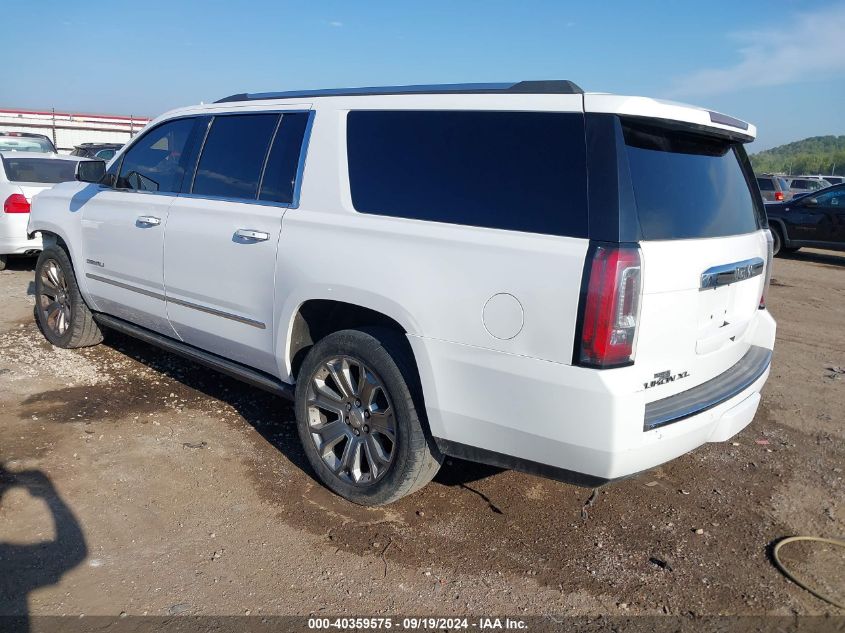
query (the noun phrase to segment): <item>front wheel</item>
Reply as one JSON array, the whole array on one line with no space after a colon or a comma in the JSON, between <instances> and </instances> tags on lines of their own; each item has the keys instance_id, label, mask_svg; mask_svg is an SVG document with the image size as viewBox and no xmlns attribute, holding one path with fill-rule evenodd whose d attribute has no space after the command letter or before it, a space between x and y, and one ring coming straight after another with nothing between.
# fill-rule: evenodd
<instances>
[{"instance_id":1,"label":"front wheel","mask_svg":"<svg viewBox=\"0 0 845 633\"><path fill-rule=\"evenodd\" d=\"M346 330L330 334L316 343L306 356L298 376L295 402L298 430L307 458L321 481L334 492L355 503L363 505L383 505L394 501L422 487L432 479L439 468L442 458L425 430L422 402L412 358L404 337L391 331L373 328L369 330Z\"/></svg>"},{"instance_id":2,"label":"front wheel","mask_svg":"<svg viewBox=\"0 0 845 633\"><path fill-rule=\"evenodd\" d=\"M0 255L0 271L5 270L7 265L8 258L7 255Z\"/></svg>"},{"instance_id":3,"label":"front wheel","mask_svg":"<svg viewBox=\"0 0 845 633\"><path fill-rule=\"evenodd\" d=\"M94 345L103 341L102 334L79 291L70 259L63 249L54 245L44 249L38 257L35 274L36 318L44 335L51 344L63 348L76 348Z\"/></svg>"}]
</instances>

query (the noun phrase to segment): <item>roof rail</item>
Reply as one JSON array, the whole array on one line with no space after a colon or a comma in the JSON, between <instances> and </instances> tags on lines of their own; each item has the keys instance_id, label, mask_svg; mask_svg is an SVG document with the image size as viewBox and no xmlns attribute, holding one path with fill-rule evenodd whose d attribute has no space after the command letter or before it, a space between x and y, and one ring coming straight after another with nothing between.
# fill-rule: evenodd
<instances>
[{"instance_id":1,"label":"roof rail","mask_svg":"<svg viewBox=\"0 0 845 633\"><path fill-rule=\"evenodd\" d=\"M397 95L402 94L570 94L583 94L583 90L570 80L538 80L512 83L474 83L368 87L256 93L239 93L220 99L214 103L294 98L306 98L336 96Z\"/></svg>"}]
</instances>

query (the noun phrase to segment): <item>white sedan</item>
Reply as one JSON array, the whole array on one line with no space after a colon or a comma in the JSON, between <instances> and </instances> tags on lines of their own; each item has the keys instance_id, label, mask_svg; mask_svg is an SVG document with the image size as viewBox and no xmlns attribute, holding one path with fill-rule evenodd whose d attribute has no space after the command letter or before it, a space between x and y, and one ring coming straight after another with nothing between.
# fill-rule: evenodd
<instances>
[{"instance_id":1,"label":"white sedan","mask_svg":"<svg viewBox=\"0 0 845 633\"><path fill-rule=\"evenodd\" d=\"M42 249L41 237L37 236L32 239L27 239L27 224L32 196L60 182L75 180L75 165L82 159L78 157L54 154L14 151L0 151L0 200L3 204L3 212L0 216L0 270L5 269L8 255L33 255Z\"/></svg>"}]
</instances>

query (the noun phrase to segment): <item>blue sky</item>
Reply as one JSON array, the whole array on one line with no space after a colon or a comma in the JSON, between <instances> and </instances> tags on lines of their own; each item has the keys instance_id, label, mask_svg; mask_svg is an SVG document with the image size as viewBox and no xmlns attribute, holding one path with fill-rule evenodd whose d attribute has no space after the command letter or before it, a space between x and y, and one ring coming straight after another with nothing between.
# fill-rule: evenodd
<instances>
[{"instance_id":1,"label":"blue sky","mask_svg":"<svg viewBox=\"0 0 845 633\"><path fill-rule=\"evenodd\" d=\"M3 75L0 106L154 116L168 109L240 92L329 87L567 78L590 90L663 97L711 107L758 124L759 138L752 151L814 135L845 134L845 1L624 2L501 1L277 1L205 2L148 0L131 3L32 0L4 3Z\"/></svg>"}]
</instances>

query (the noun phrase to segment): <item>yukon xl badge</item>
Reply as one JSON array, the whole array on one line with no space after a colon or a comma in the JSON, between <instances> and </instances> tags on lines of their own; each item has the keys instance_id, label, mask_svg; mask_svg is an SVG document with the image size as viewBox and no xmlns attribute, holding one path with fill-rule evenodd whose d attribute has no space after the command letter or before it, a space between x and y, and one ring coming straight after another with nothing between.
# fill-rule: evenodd
<instances>
[{"instance_id":1,"label":"yukon xl badge","mask_svg":"<svg viewBox=\"0 0 845 633\"><path fill-rule=\"evenodd\" d=\"M653 380L643 383L645 389L647 389L669 383L681 379L689 377L689 371L680 372L676 374L672 374L670 369L665 371L656 373L655 372Z\"/></svg>"}]
</instances>

